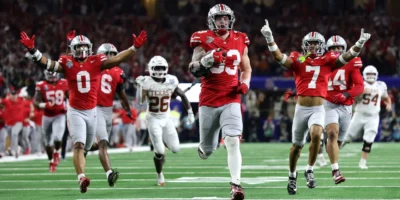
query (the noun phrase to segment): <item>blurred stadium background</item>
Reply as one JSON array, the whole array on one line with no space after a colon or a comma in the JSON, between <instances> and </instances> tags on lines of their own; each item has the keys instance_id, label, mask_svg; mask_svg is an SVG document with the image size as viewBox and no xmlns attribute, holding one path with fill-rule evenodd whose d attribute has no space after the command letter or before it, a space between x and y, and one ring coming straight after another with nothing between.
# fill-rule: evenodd
<instances>
[{"instance_id":1,"label":"blurred stadium background","mask_svg":"<svg viewBox=\"0 0 400 200\"><path fill-rule=\"evenodd\" d=\"M0 0L0 95L5 96L11 87L26 91L29 95L33 95L36 82L44 78L42 71L26 56L26 52L19 41L20 29L36 36L36 47L51 58L56 59L67 50L66 33L73 30L88 37L94 45L93 51L102 43L111 42L120 50L127 48L132 44L131 34L144 29L148 31L148 43L137 54L134 58L119 66L128 74L129 80L126 84L126 90L139 114L137 122L140 123L140 114L145 108L137 106L134 99L135 89L133 82L137 76L146 74L146 64L152 56L158 54L163 56L169 61L170 73L178 77L184 89L195 80L188 70L192 52L189 46L189 40L192 33L207 28L206 19L209 8L217 3L225 3L233 9L237 18L234 29L247 33L251 42L249 53L253 70L253 76L249 93L243 97L242 106L244 126L243 138L245 143L252 142L287 142L277 148L277 155L267 159L286 158L291 138L291 127L295 104L294 100L287 102L283 101L283 93L294 88L294 82L291 72L283 69L272 59L266 45L264 37L259 33L266 17L269 21L277 43L283 52L301 51L301 39L307 32L314 30L323 34L326 39L335 33L344 36L349 47L358 39L360 27L372 33L371 39L360 53L364 66L373 65L379 70L379 79L387 83L393 104L393 111L389 113L382 109L380 131L375 140L381 142L400 142L400 136L400 11L400 1L394 0L215 0L204 1L198 0L19 0ZM178 99L171 103L172 116L176 118L176 123L182 143L198 142L198 132L196 124L192 126L185 123L186 114ZM18 169L19 165L1 164L0 169L0 180L16 180L14 176L7 177L3 175L11 171L3 168L7 166ZM374 157L390 154L399 148L393 145L378 144L384 151ZM129 165L123 161L130 158L134 164L135 156L131 157L125 154L115 158L117 165ZM255 153L265 147L255 145L254 150L251 145L246 145L247 154ZM221 162L215 164L213 159L209 165L226 166L225 155L217 156ZM171 162L193 158L187 155L188 151L182 151L185 157L178 159L178 155L171 156ZM196 114L197 110L195 97L198 87L194 87L190 93ZM19 186L0 181L4 188L20 188L26 186ZM152 171L150 155L146 154L150 161L145 165L137 165ZM400 196L398 191L387 189L393 199ZM123 138L117 138L114 147L123 147ZM348 164L358 162L358 154L351 159L347 158ZM349 151L359 152L361 144L352 146ZM100 166L94 157L89 162L89 166ZM397 160L387 164L394 169L400 164ZM28 162L25 166L42 166L37 162ZM287 194L283 188L282 195L273 196L278 199ZM388 169L384 167L371 178ZM68 163L68 172L72 172L72 164ZM8 191L0 189L0 197ZM399 172L394 172L386 177L396 176ZM21 170L14 173L34 173ZM306 198L311 198L316 193L310 193ZM263 155L259 155L250 159L259 159ZM288 161L284 160L280 165L286 165ZM357 196L366 199L372 196ZM9 195L4 199L11 199L13 195ZM44 179L38 173L35 177ZM174 197L188 197L184 194ZM143 153L136 156L145 158ZM286 176L286 171L282 170L282 175ZM42 170L47 171L45 163ZM337 198L334 194L326 196ZM203 165L196 159L198 166ZM127 193L123 197L131 198ZM268 148L273 153L275 148ZM372 178L369 183L373 186ZM51 179L58 179L56 175ZM261 193L257 197L262 198Z\"/></svg>"}]
</instances>

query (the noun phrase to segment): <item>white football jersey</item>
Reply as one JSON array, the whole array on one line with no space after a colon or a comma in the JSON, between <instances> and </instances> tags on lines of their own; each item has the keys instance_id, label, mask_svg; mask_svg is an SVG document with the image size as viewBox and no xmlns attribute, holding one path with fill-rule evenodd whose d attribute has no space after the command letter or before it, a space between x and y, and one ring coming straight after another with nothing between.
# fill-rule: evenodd
<instances>
[{"instance_id":1,"label":"white football jersey","mask_svg":"<svg viewBox=\"0 0 400 200\"><path fill-rule=\"evenodd\" d=\"M369 114L378 114L380 111L381 103L381 99L384 98L388 97L387 89L387 85L384 82L380 81L376 81L375 83L371 84L367 82L364 81L364 91L369 89L371 91L370 94L361 94L363 95L361 101L360 101L356 104L355 111L356 112L364 113Z\"/></svg>"},{"instance_id":2,"label":"white football jersey","mask_svg":"<svg viewBox=\"0 0 400 200\"><path fill-rule=\"evenodd\" d=\"M150 116L169 116L170 108L170 103L171 97L173 93L178 86L179 82L176 76L167 74L163 83L156 82L153 78L149 76L145 76L142 85L142 89L146 91L147 94L146 99L147 97L148 106L147 110Z\"/></svg>"}]
</instances>

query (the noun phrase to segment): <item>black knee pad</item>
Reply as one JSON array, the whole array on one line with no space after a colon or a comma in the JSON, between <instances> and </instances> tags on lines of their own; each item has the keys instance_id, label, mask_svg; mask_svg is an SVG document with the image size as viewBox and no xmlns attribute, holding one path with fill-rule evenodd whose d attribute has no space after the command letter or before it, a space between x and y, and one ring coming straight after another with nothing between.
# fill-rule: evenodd
<instances>
[{"instance_id":1,"label":"black knee pad","mask_svg":"<svg viewBox=\"0 0 400 200\"><path fill-rule=\"evenodd\" d=\"M364 141L362 149L363 152L370 153L371 151L371 147L373 143L368 143L365 141Z\"/></svg>"},{"instance_id":2,"label":"black knee pad","mask_svg":"<svg viewBox=\"0 0 400 200\"><path fill-rule=\"evenodd\" d=\"M154 157L159 160L163 159L164 157L164 155L163 154L159 154L155 153Z\"/></svg>"}]
</instances>

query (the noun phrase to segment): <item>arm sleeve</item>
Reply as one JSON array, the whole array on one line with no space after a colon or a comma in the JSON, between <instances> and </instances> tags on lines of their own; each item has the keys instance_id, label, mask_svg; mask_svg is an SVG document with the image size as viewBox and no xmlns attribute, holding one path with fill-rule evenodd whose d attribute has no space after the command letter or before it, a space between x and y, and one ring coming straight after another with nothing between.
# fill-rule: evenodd
<instances>
[{"instance_id":1,"label":"arm sleeve","mask_svg":"<svg viewBox=\"0 0 400 200\"><path fill-rule=\"evenodd\" d=\"M348 92L351 97L356 97L363 93L364 89L364 83L363 78L359 69L355 69L352 71L351 78L353 82L353 86Z\"/></svg>"},{"instance_id":2,"label":"arm sleeve","mask_svg":"<svg viewBox=\"0 0 400 200\"><path fill-rule=\"evenodd\" d=\"M244 42L248 47L250 45L250 41L247 35L248 34L242 33L244 41Z\"/></svg>"},{"instance_id":3,"label":"arm sleeve","mask_svg":"<svg viewBox=\"0 0 400 200\"><path fill-rule=\"evenodd\" d=\"M292 68L294 72L298 67L300 63L299 64L299 60L304 59L305 61L305 57L300 54L301 53L295 52L291 52L289 55L290 58L292 58L293 62L292 61L291 70Z\"/></svg>"}]
</instances>

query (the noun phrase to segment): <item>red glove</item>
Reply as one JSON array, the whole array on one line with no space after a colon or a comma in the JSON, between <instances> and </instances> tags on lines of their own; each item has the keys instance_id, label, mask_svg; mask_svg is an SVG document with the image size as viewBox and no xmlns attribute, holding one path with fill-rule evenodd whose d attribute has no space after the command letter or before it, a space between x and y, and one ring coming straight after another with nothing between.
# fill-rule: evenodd
<instances>
[{"instance_id":1,"label":"red glove","mask_svg":"<svg viewBox=\"0 0 400 200\"><path fill-rule=\"evenodd\" d=\"M239 84L236 91L238 92L236 93L242 94L246 94L248 92L249 88L247 84L243 82L239 83Z\"/></svg>"},{"instance_id":2,"label":"red glove","mask_svg":"<svg viewBox=\"0 0 400 200\"><path fill-rule=\"evenodd\" d=\"M219 48L215 50L213 54L214 62L214 64L219 64L225 62L226 56L227 51L225 50L223 50Z\"/></svg>"},{"instance_id":3,"label":"red glove","mask_svg":"<svg viewBox=\"0 0 400 200\"><path fill-rule=\"evenodd\" d=\"M74 30L70 31L66 36L67 40L70 41L74 38L75 38L76 34L76 31Z\"/></svg>"},{"instance_id":4,"label":"red glove","mask_svg":"<svg viewBox=\"0 0 400 200\"><path fill-rule=\"evenodd\" d=\"M338 93L340 94L336 94L333 98L333 103L337 104L341 104L345 102L346 101L348 96L349 96L348 93Z\"/></svg>"},{"instance_id":5,"label":"red glove","mask_svg":"<svg viewBox=\"0 0 400 200\"><path fill-rule=\"evenodd\" d=\"M28 50L32 50L35 46L35 35L32 36L32 38L29 38L29 37L23 30L20 34L20 41Z\"/></svg>"},{"instance_id":6,"label":"red glove","mask_svg":"<svg viewBox=\"0 0 400 200\"><path fill-rule=\"evenodd\" d=\"M138 49L143 46L143 45L147 40L147 32L145 31L141 31L140 35L137 38L135 34L133 34L133 39L134 43L133 46L137 49Z\"/></svg>"},{"instance_id":7,"label":"red glove","mask_svg":"<svg viewBox=\"0 0 400 200\"><path fill-rule=\"evenodd\" d=\"M296 93L294 92L285 92L284 95L284 101L288 101L290 97L296 96Z\"/></svg>"}]
</instances>

